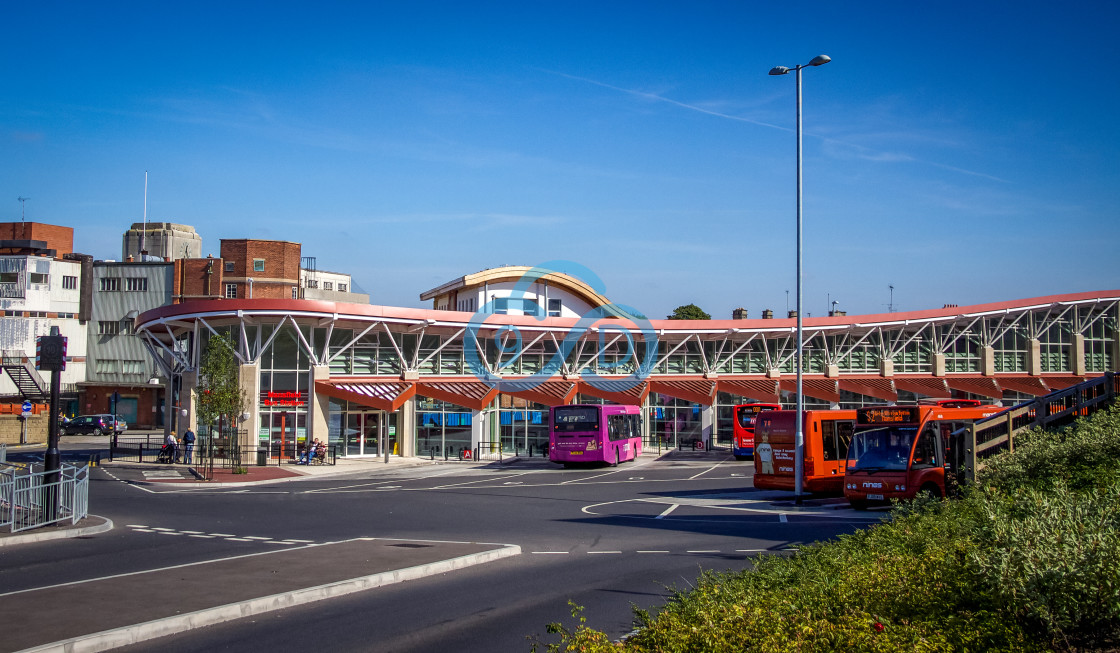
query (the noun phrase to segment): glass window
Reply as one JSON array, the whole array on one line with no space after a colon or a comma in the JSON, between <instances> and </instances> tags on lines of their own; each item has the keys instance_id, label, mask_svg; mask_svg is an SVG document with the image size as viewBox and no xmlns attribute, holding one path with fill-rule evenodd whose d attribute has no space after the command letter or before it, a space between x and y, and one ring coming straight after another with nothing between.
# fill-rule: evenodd
<instances>
[{"instance_id":1,"label":"glass window","mask_svg":"<svg viewBox=\"0 0 1120 653\"><path fill-rule=\"evenodd\" d=\"M101 335L117 335L120 331L120 322L114 321L99 321L98 324L99 329L98 333Z\"/></svg>"},{"instance_id":2,"label":"glass window","mask_svg":"<svg viewBox=\"0 0 1120 653\"><path fill-rule=\"evenodd\" d=\"M347 292L347 284L343 283L339 283L338 286L338 291L341 292Z\"/></svg>"},{"instance_id":3,"label":"glass window","mask_svg":"<svg viewBox=\"0 0 1120 653\"><path fill-rule=\"evenodd\" d=\"M326 280L323 284L323 289L326 290L333 290L333 283Z\"/></svg>"},{"instance_id":4,"label":"glass window","mask_svg":"<svg viewBox=\"0 0 1120 653\"><path fill-rule=\"evenodd\" d=\"M227 283L225 286L225 298L237 298L237 284L231 283Z\"/></svg>"},{"instance_id":5,"label":"glass window","mask_svg":"<svg viewBox=\"0 0 1120 653\"><path fill-rule=\"evenodd\" d=\"M562 303L560 299L548 299L548 313L549 317L560 317L562 309Z\"/></svg>"},{"instance_id":6,"label":"glass window","mask_svg":"<svg viewBox=\"0 0 1120 653\"><path fill-rule=\"evenodd\" d=\"M253 268L254 272L261 272L265 271L265 259L253 259Z\"/></svg>"},{"instance_id":7,"label":"glass window","mask_svg":"<svg viewBox=\"0 0 1120 653\"><path fill-rule=\"evenodd\" d=\"M50 281L47 274L31 272L30 275L30 283L35 284L46 284Z\"/></svg>"},{"instance_id":8,"label":"glass window","mask_svg":"<svg viewBox=\"0 0 1120 653\"><path fill-rule=\"evenodd\" d=\"M145 292L148 288L148 278L126 278L126 291L135 292Z\"/></svg>"},{"instance_id":9,"label":"glass window","mask_svg":"<svg viewBox=\"0 0 1120 653\"><path fill-rule=\"evenodd\" d=\"M78 278L75 276L63 276L62 285L63 289L77 289L77 282Z\"/></svg>"},{"instance_id":10,"label":"glass window","mask_svg":"<svg viewBox=\"0 0 1120 653\"><path fill-rule=\"evenodd\" d=\"M19 272L0 272L0 283L18 283L19 279Z\"/></svg>"},{"instance_id":11,"label":"glass window","mask_svg":"<svg viewBox=\"0 0 1120 653\"><path fill-rule=\"evenodd\" d=\"M104 277L99 280L99 290L103 292L112 292L120 290L120 278L116 277Z\"/></svg>"},{"instance_id":12,"label":"glass window","mask_svg":"<svg viewBox=\"0 0 1120 653\"><path fill-rule=\"evenodd\" d=\"M233 273L235 270L235 263L232 261L224 261L224 271L227 273Z\"/></svg>"}]
</instances>

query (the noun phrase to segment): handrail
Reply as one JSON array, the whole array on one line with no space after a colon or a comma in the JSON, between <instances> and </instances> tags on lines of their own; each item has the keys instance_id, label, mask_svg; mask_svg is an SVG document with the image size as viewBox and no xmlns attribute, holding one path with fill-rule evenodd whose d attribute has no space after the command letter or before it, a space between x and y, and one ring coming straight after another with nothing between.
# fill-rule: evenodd
<instances>
[{"instance_id":1,"label":"handrail","mask_svg":"<svg viewBox=\"0 0 1120 653\"><path fill-rule=\"evenodd\" d=\"M1017 405L975 422L952 433L950 437L957 443L963 437L964 449L963 478L968 481L975 481L977 475L985 466L984 460L1002 450L1014 451L1016 435L1029 428L1045 428L1068 423L1080 417L1086 416L1111 404L1120 393L1120 375L1107 371L1104 375Z\"/></svg>"}]
</instances>

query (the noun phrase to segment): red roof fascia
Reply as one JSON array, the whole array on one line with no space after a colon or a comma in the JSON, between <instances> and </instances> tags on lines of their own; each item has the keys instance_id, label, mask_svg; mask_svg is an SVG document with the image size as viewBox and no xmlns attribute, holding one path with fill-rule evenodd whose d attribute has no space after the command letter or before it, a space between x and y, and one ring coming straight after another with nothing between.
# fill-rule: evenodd
<instances>
[{"instance_id":1,"label":"red roof fascia","mask_svg":"<svg viewBox=\"0 0 1120 653\"><path fill-rule=\"evenodd\" d=\"M1041 396L1049 393L1050 391L1040 377L1023 375L1025 376L999 376L995 377L998 384L1003 390L1012 391L1035 396Z\"/></svg>"},{"instance_id":2,"label":"red roof fascia","mask_svg":"<svg viewBox=\"0 0 1120 653\"><path fill-rule=\"evenodd\" d=\"M740 379L719 378L716 383L718 391L738 395L763 402L776 403L780 400L777 380L766 378Z\"/></svg>"},{"instance_id":3,"label":"red roof fascia","mask_svg":"<svg viewBox=\"0 0 1120 653\"><path fill-rule=\"evenodd\" d=\"M405 402L416 394L415 383L393 380L381 381L367 381L353 382L347 381L315 382L315 393L391 412L398 410Z\"/></svg>"},{"instance_id":4,"label":"red roof fascia","mask_svg":"<svg viewBox=\"0 0 1120 653\"><path fill-rule=\"evenodd\" d=\"M645 380L627 389L622 381L598 380L594 386L588 381L580 380L577 387L580 394L584 394L616 403L626 405L642 405L649 393L649 385ZM631 381L626 381L627 386ZM617 386L616 390L611 386Z\"/></svg>"},{"instance_id":5,"label":"red roof fascia","mask_svg":"<svg viewBox=\"0 0 1120 653\"><path fill-rule=\"evenodd\" d=\"M837 387L837 380L832 378L824 378L820 377L812 378L806 378L803 376L802 380L803 390L807 395L832 402L840 402L840 396ZM796 393L796 378L782 378L778 381L781 389L791 393Z\"/></svg>"},{"instance_id":6,"label":"red roof fascia","mask_svg":"<svg viewBox=\"0 0 1120 653\"><path fill-rule=\"evenodd\" d=\"M891 377L897 390L901 390L923 395L930 397L936 397L945 398L950 396L950 392L943 377L906 377L896 376Z\"/></svg>"},{"instance_id":7,"label":"red roof fascia","mask_svg":"<svg viewBox=\"0 0 1120 653\"><path fill-rule=\"evenodd\" d=\"M713 405L716 391L716 381L704 379L656 380L650 379L649 384L649 390L659 394L707 406Z\"/></svg>"},{"instance_id":8,"label":"red roof fascia","mask_svg":"<svg viewBox=\"0 0 1120 653\"><path fill-rule=\"evenodd\" d=\"M1062 390L1085 381L1086 377L1071 375L1052 375L1050 376L1044 375L1040 377L1047 387L1052 391Z\"/></svg>"},{"instance_id":9,"label":"red roof fascia","mask_svg":"<svg viewBox=\"0 0 1120 653\"><path fill-rule=\"evenodd\" d=\"M472 377L464 379L453 379L423 380L416 383L416 392L420 395L436 399L474 410L482 410L491 404L499 392L498 388Z\"/></svg>"},{"instance_id":10,"label":"red roof fascia","mask_svg":"<svg viewBox=\"0 0 1120 653\"><path fill-rule=\"evenodd\" d=\"M891 402L897 401L897 393L891 379L882 377L868 378L849 378L839 377L839 389Z\"/></svg>"},{"instance_id":11,"label":"red roof fascia","mask_svg":"<svg viewBox=\"0 0 1120 653\"><path fill-rule=\"evenodd\" d=\"M536 383L532 382L523 382L516 380L503 380L499 385L499 389L503 395L507 395L550 406L570 404L576 394L577 384L572 381L561 381L553 380Z\"/></svg>"},{"instance_id":12,"label":"red roof fascia","mask_svg":"<svg viewBox=\"0 0 1120 653\"><path fill-rule=\"evenodd\" d=\"M994 378L990 377L969 377L965 378L957 377L945 377L946 382L951 389L978 395L990 398L999 399L1002 397L1002 391Z\"/></svg>"}]
</instances>

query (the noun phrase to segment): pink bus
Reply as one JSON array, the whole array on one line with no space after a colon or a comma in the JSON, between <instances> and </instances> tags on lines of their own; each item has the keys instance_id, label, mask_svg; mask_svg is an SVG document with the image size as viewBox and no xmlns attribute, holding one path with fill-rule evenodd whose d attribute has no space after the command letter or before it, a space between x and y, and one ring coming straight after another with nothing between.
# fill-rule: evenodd
<instances>
[{"instance_id":1,"label":"pink bus","mask_svg":"<svg viewBox=\"0 0 1120 653\"><path fill-rule=\"evenodd\" d=\"M549 457L552 462L560 463L567 467L577 463L605 462L614 465L626 460L636 460L641 452L641 410L639 406L582 404L557 406L550 408L550 434Z\"/></svg>"}]
</instances>

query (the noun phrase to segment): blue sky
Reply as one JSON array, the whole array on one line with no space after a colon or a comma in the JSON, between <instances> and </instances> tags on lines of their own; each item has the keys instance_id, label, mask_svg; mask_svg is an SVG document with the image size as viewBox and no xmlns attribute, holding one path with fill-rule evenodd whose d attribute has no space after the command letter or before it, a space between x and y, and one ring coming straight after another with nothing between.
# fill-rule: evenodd
<instances>
[{"instance_id":1,"label":"blue sky","mask_svg":"<svg viewBox=\"0 0 1120 653\"><path fill-rule=\"evenodd\" d=\"M300 242L320 268L350 273L376 304L420 306L419 293L460 275L500 265L570 260L597 273L609 297L657 319L690 302L723 319L736 307L784 312L795 296L795 78L767 76L773 65L793 66L825 53L833 63L803 72L804 125L805 311L823 316L831 298L851 314L885 312L891 297L897 311L1120 287L1119 76L1112 64L1120 15L1116 2L871 2L798 5L748 2L216 3L36 3L6 5L0 116L0 220L19 220L23 196L27 220L74 226L76 251L119 259L122 232L143 219L144 173L149 175L149 220L192 224L215 256L222 238L265 238Z\"/></svg>"}]
</instances>

